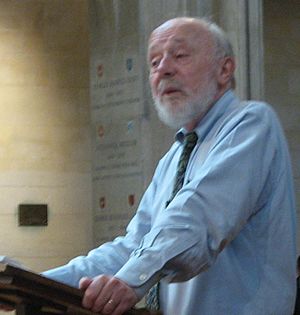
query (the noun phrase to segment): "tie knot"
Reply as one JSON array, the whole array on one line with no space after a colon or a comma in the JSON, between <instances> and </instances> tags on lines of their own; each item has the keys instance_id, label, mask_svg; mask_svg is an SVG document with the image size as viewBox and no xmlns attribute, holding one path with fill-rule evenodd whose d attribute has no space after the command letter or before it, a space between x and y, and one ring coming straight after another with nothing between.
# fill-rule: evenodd
<instances>
[{"instance_id":1,"label":"tie knot","mask_svg":"<svg viewBox=\"0 0 300 315\"><path fill-rule=\"evenodd\" d=\"M195 146L196 142L197 144L198 137L196 133L197 132L191 132L186 134L184 139L184 143L187 145Z\"/></svg>"}]
</instances>

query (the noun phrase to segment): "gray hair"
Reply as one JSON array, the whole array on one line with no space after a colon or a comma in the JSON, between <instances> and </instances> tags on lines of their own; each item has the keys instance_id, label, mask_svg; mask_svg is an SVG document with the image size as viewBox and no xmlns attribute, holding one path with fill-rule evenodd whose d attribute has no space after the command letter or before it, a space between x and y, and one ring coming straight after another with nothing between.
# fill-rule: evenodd
<instances>
[{"instance_id":1,"label":"gray hair","mask_svg":"<svg viewBox=\"0 0 300 315\"><path fill-rule=\"evenodd\" d=\"M215 45L215 51L214 56L215 60L218 60L225 57L230 57L234 58L234 53L231 42L228 38L227 34L223 31L223 29L209 19L207 18L196 18L200 23L204 23L211 35ZM234 89L236 85L234 74L231 80L231 87Z\"/></svg>"},{"instance_id":2,"label":"gray hair","mask_svg":"<svg viewBox=\"0 0 300 315\"><path fill-rule=\"evenodd\" d=\"M234 57L232 46L225 32L216 24L212 22L211 22L207 24L208 29L211 33L215 42L216 48L216 52L215 50L216 56L217 58L230 57Z\"/></svg>"},{"instance_id":3,"label":"gray hair","mask_svg":"<svg viewBox=\"0 0 300 315\"><path fill-rule=\"evenodd\" d=\"M215 43L215 54L216 58L230 57L234 57L234 54L233 49L231 43L228 38L226 33L215 23L210 21L207 19L203 19L203 20L207 26L207 27L211 34Z\"/></svg>"}]
</instances>

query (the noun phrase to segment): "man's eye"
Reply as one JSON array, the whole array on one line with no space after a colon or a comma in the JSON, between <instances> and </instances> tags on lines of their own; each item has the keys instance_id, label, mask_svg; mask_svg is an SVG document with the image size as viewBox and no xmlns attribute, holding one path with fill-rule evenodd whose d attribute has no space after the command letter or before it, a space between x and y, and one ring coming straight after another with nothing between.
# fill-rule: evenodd
<instances>
[{"instance_id":1,"label":"man's eye","mask_svg":"<svg viewBox=\"0 0 300 315\"><path fill-rule=\"evenodd\" d=\"M152 68L156 68L159 64L159 60L152 60L151 62L151 66Z\"/></svg>"},{"instance_id":2,"label":"man's eye","mask_svg":"<svg viewBox=\"0 0 300 315\"><path fill-rule=\"evenodd\" d=\"M177 54L176 57L178 59L184 58L188 56L189 55L185 54L181 53L182 54Z\"/></svg>"}]
</instances>

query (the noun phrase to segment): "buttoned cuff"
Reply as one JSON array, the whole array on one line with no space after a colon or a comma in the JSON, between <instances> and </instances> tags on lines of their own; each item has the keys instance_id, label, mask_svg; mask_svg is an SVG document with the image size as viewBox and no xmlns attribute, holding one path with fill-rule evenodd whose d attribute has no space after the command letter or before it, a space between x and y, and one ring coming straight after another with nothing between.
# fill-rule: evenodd
<instances>
[{"instance_id":1,"label":"buttoned cuff","mask_svg":"<svg viewBox=\"0 0 300 315\"><path fill-rule=\"evenodd\" d=\"M126 264L114 275L118 278L128 284L135 292L138 298L141 299L151 288L154 285L163 277L160 272L153 273L153 271L147 270L145 268L141 268L136 266L132 268Z\"/></svg>"}]
</instances>

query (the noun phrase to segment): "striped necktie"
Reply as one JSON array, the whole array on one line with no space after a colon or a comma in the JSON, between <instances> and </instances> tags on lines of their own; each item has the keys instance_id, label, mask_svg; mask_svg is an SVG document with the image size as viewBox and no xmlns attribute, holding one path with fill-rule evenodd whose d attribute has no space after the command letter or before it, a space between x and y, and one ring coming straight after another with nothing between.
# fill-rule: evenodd
<instances>
[{"instance_id":1,"label":"striped necktie","mask_svg":"<svg viewBox=\"0 0 300 315\"><path fill-rule=\"evenodd\" d=\"M177 166L177 170L175 179L172 193L170 199L167 201L166 206L167 207L181 188L182 188L185 174L188 163L191 153L197 142L198 138L196 132L192 132L185 135L184 140L184 146ZM151 288L146 296L146 305L147 309L151 310L156 311L160 309L159 298L159 294L160 284L159 282Z\"/></svg>"}]
</instances>

